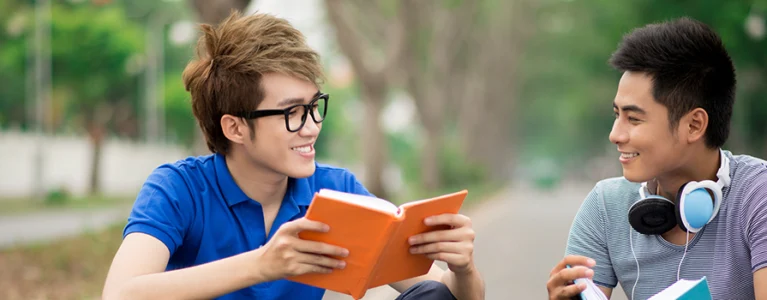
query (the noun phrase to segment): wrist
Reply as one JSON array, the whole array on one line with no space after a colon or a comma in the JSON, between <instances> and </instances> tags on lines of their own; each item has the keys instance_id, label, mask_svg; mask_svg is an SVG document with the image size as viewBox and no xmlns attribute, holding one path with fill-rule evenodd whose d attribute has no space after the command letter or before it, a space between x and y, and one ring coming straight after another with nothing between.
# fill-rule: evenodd
<instances>
[{"instance_id":1,"label":"wrist","mask_svg":"<svg viewBox=\"0 0 767 300\"><path fill-rule=\"evenodd\" d=\"M456 271L453 271L456 277L470 277L474 275L477 271L475 266L472 261L467 267L466 265L466 267Z\"/></svg>"},{"instance_id":2,"label":"wrist","mask_svg":"<svg viewBox=\"0 0 767 300\"><path fill-rule=\"evenodd\" d=\"M248 252L247 253L247 262L248 261L246 269L249 271L247 277L249 281L254 283L254 284L262 282L270 281L269 277L266 271L265 264L263 261L263 250L264 249L261 248Z\"/></svg>"}]
</instances>

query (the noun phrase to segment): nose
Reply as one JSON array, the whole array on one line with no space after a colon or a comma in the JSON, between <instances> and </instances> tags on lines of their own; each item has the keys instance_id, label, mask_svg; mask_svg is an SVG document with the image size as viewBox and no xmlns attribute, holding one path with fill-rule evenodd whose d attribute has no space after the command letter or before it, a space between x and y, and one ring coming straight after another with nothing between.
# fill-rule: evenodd
<instances>
[{"instance_id":1,"label":"nose","mask_svg":"<svg viewBox=\"0 0 767 300\"><path fill-rule=\"evenodd\" d=\"M609 139L611 143L618 144L626 143L628 140L628 134L624 127L621 123L619 118L618 120L617 117L613 125L612 129L609 135Z\"/></svg>"},{"instance_id":2,"label":"nose","mask_svg":"<svg viewBox=\"0 0 767 300\"><path fill-rule=\"evenodd\" d=\"M322 123L315 123L311 116L307 116L307 120L305 122L304 126L299 131L299 135L309 137L317 136L320 132Z\"/></svg>"}]
</instances>

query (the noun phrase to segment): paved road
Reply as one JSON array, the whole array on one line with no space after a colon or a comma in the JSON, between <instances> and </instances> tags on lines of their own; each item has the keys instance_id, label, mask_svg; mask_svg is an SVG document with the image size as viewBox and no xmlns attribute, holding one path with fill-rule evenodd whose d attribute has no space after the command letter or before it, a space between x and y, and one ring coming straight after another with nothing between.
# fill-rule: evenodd
<instances>
[{"instance_id":1,"label":"paved road","mask_svg":"<svg viewBox=\"0 0 767 300\"><path fill-rule=\"evenodd\" d=\"M61 210L20 215L0 216L0 250L18 244L26 244L40 242L45 242L66 237L78 235L87 230L97 230L125 219L130 210L130 206L119 206L94 209L80 210Z\"/></svg>"},{"instance_id":2,"label":"paved road","mask_svg":"<svg viewBox=\"0 0 767 300\"><path fill-rule=\"evenodd\" d=\"M545 284L552 267L562 258L571 221L581 202L592 186L588 184L570 184L554 191L547 192L521 187L505 191L493 200L485 203L468 213L472 218L477 235L475 242L475 262L485 278L487 288L486 299L490 300L521 299L547 299ZM369 291L364 300L373 300L394 299L397 295L387 286ZM324 300L348 300L352 297L328 292ZM626 300L623 290L618 289L613 292L613 300Z\"/></svg>"}]
</instances>

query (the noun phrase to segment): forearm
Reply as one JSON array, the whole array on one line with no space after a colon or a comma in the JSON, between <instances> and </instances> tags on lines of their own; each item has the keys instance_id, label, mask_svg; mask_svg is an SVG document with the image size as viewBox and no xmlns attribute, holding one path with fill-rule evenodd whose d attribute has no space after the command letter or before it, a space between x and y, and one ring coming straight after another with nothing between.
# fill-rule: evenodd
<instances>
[{"instance_id":1,"label":"forearm","mask_svg":"<svg viewBox=\"0 0 767 300\"><path fill-rule=\"evenodd\" d=\"M475 267L472 267L471 271L466 273L457 274L449 270L444 273L441 280L450 290L455 297L459 300L466 300L485 299L485 292L484 283L479 272L477 271Z\"/></svg>"},{"instance_id":2,"label":"forearm","mask_svg":"<svg viewBox=\"0 0 767 300\"><path fill-rule=\"evenodd\" d=\"M105 295L105 299L211 299L265 281L261 273L256 270L258 266L254 263L256 252L248 252L197 266L165 272L138 276L130 279L120 286L117 290Z\"/></svg>"}]
</instances>

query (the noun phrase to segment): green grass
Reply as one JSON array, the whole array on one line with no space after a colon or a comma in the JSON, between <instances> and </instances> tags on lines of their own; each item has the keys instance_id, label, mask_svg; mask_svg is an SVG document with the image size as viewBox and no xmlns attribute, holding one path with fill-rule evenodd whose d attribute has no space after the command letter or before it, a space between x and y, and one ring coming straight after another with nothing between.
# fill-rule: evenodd
<instances>
[{"instance_id":1,"label":"green grass","mask_svg":"<svg viewBox=\"0 0 767 300\"><path fill-rule=\"evenodd\" d=\"M112 197L90 196L88 197L71 197L55 198L55 200L49 200L29 198L8 198L4 199L0 198L0 216L5 215L15 215L27 213L51 210L70 209L85 209L127 204L131 203L136 199L129 197Z\"/></svg>"}]
</instances>

